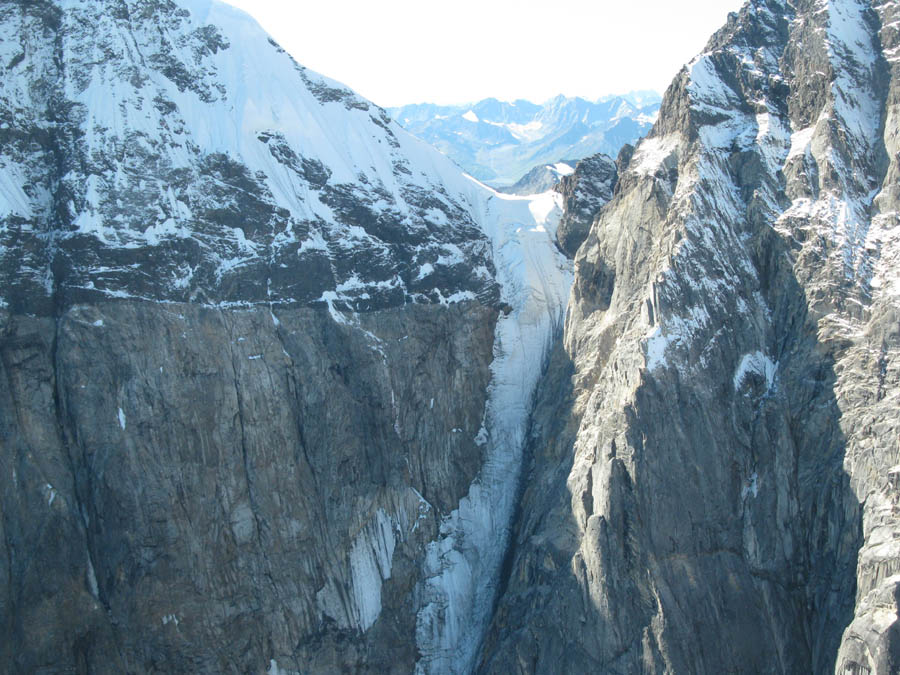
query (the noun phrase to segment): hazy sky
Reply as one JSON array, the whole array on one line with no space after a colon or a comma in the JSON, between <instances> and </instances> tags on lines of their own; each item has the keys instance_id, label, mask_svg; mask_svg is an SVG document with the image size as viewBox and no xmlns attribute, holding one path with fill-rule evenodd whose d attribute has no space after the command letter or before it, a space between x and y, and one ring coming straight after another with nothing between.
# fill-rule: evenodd
<instances>
[{"instance_id":1,"label":"hazy sky","mask_svg":"<svg viewBox=\"0 0 900 675\"><path fill-rule=\"evenodd\" d=\"M710 35L725 23L728 11L738 10L744 0L465 0L438 3L430 0L391 0L387 2L348 0L227 0L248 12L302 65L337 80L383 107L417 102L464 103L492 96L503 99L525 98L539 103L557 94L590 98L637 89L654 89L662 92L681 66L701 51Z\"/></svg>"}]
</instances>

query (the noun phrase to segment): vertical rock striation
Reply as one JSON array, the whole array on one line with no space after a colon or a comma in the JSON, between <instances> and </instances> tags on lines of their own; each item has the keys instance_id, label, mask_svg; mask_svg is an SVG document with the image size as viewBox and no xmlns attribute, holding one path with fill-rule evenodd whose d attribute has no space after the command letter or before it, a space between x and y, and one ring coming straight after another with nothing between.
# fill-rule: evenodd
<instances>
[{"instance_id":1,"label":"vertical rock striation","mask_svg":"<svg viewBox=\"0 0 900 675\"><path fill-rule=\"evenodd\" d=\"M273 658L284 668L361 668L384 672L410 672L414 661L415 587L423 547L434 536L438 514L452 510L479 468L481 451L468 436L450 429L478 430L483 414L496 312L487 307L418 305L359 315L358 325L339 324L324 310L228 310L199 306L115 301L72 307L57 319L5 317L2 345L4 453L3 532L9 568L3 659L11 671L95 669L105 672L149 671L258 672Z\"/></svg>"},{"instance_id":2,"label":"vertical rock striation","mask_svg":"<svg viewBox=\"0 0 900 675\"><path fill-rule=\"evenodd\" d=\"M618 175L616 163L604 154L597 154L580 161L572 174L562 177L554 189L562 195L564 212L557 230L557 240L561 249L569 256L574 258L578 248L587 237L594 219L602 207L612 198ZM626 155L631 150L623 149Z\"/></svg>"}]
</instances>

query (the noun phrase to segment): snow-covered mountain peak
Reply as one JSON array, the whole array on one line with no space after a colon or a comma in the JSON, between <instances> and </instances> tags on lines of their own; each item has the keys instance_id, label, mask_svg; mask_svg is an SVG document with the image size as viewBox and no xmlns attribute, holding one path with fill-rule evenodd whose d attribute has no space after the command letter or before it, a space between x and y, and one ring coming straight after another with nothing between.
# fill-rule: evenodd
<instances>
[{"instance_id":1,"label":"snow-covered mountain peak","mask_svg":"<svg viewBox=\"0 0 900 675\"><path fill-rule=\"evenodd\" d=\"M67 0L59 3L11 3L0 10L5 36L0 51L8 72L0 88L4 181L0 259L7 290L3 301L49 311L58 290L71 301L93 295L223 303L327 304L357 310L408 302L476 298L492 303L498 295L489 241L471 215L489 194L467 181L448 159L403 131L380 109L333 81L297 65L247 14L217 0L129 2ZM33 240L31 255L21 260L8 244L20 237Z\"/></svg>"}]
</instances>

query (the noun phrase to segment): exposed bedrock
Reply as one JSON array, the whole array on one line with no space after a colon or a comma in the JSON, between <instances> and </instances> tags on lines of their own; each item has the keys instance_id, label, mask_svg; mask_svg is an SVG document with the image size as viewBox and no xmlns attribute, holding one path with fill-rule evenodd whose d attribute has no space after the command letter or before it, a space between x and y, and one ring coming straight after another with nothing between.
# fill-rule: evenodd
<instances>
[{"instance_id":1,"label":"exposed bedrock","mask_svg":"<svg viewBox=\"0 0 900 675\"><path fill-rule=\"evenodd\" d=\"M0 346L3 447L2 525L8 565L4 571L5 663L18 672L88 668L108 672L258 672L274 658L282 668L321 672L350 668L370 672L411 672L415 659L416 582L423 545L436 536L439 516L457 505L479 468L482 450L473 442L484 413L496 311L474 303L450 307L418 306L360 315L357 325L338 323L324 310L222 310L183 305L116 301L71 309L57 320L6 316Z\"/></svg>"}]
</instances>

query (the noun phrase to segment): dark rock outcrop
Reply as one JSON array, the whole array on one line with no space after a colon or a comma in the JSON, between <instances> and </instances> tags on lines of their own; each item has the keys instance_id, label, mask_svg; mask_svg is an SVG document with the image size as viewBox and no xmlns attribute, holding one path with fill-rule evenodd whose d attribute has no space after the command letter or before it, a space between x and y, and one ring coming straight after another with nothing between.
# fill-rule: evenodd
<instances>
[{"instance_id":1,"label":"dark rock outcrop","mask_svg":"<svg viewBox=\"0 0 900 675\"><path fill-rule=\"evenodd\" d=\"M612 198L618 177L617 164L610 158L602 154L597 154L580 161L571 175L563 177L555 188L563 197L563 214L557 230L557 241L560 247L568 256L573 258L579 247L587 237L592 223L602 207Z\"/></svg>"}]
</instances>

